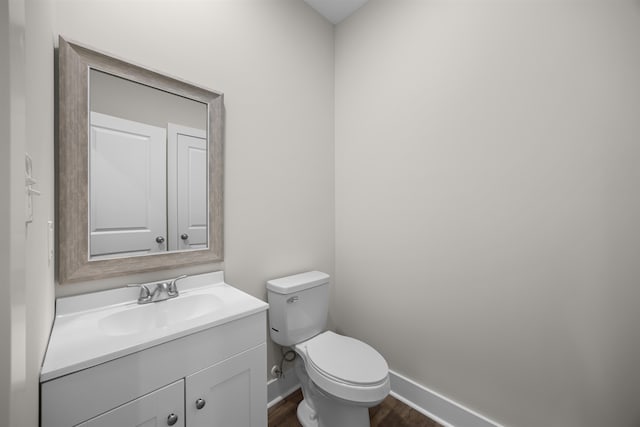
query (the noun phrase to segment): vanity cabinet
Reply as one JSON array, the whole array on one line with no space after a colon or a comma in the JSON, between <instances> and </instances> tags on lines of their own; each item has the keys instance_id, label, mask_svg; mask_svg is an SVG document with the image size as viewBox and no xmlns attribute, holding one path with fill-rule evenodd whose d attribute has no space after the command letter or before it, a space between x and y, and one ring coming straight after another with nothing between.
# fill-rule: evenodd
<instances>
[{"instance_id":1,"label":"vanity cabinet","mask_svg":"<svg viewBox=\"0 0 640 427\"><path fill-rule=\"evenodd\" d=\"M219 363L189 376L185 379L186 385L186 415L188 427L235 426L252 426L259 425L266 426L267 422L265 416L266 401L262 395L266 377L261 373L265 370L264 348L256 348ZM263 405L257 405L253 403L265 401ZM260 420L260 424L253 421Z\"/></svg>"},{"instance_id":2,"label":"vanity cabinet","mask_svg":"<svg viewBox=\"0 0 640 427\"><path fill-rule=\"evenodd\" d=\"M41 427L93 427L164 426L168 425L190 427L210 426L231 427L263 427L267 426L266 363L266 310L145 349L41 383Z\"/></svg>"}]
</instances>

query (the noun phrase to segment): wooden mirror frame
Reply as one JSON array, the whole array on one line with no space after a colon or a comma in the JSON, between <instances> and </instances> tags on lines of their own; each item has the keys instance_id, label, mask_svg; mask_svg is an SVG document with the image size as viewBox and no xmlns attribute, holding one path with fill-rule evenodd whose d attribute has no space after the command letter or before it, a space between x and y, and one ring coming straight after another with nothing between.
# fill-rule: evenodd
<instances>
[{"instance_id":1,"label":"wooden mirror frame","mask_svg":"<svg viewBox=\"0 0 640 427\"><path fill-rule=\"evenodd\" d=\"M179 267L189 265L223 261L223 94L201 88L191 84L130 63L65 40L59 36L59 63L58 156L57 184L58 188L58 281L62 284ZM208 206L209 210L208 239L208 248L107 259L89 260L88 196L89 94L89 74L91 68L207 104L208 110Z\"/></svg>"}]
</instances>

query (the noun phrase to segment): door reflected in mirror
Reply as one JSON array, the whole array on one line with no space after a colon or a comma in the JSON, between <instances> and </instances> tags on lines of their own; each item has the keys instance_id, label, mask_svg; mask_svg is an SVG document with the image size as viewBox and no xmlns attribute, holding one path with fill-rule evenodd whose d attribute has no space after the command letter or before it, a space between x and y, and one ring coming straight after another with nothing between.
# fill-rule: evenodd
<instances>
[{"instance_id":1,"label":"door reflected in mirror","mask_svg":"<svg viewBox=\"0 0 640 427\"><path fill-rule=\"evenodd\" d=\"M160 252L207 248L207 205L207 105L203 103L93 69L90 72L89 226L90 258L95 259L140 255Z\"/></svg>"}]
</instances>

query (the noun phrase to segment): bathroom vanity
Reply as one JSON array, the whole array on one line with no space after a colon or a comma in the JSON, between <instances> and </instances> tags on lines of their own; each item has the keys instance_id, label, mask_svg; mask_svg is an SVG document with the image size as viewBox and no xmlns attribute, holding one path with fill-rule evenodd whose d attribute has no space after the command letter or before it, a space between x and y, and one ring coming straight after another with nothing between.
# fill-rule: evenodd
<instances>
[{"instance_id":1,"label":"bathroom vanity","mask_svg":"<svg viewBox=\"0 0 640 427\"><path fill-rule=\"evenodd\" d=\"M207 426L242 427L267 425L266 396L266 303L225 284L222 271L189 277L179 282L180 295L169 300L144 304L137 304L139 289L125 288L58 299L56 317L41 375L41 423L42 427L99 426Z\"/></svg>"},{"instance_id":2,"label":"bathroom vanity","mask_svg":"<svg viewBox=\"0 0 640 427\"><path fill-rule=\"evenodd\" d=\"M223 94L161 73L60 37L58 53L58 183L58 278L60 285L207 263L223 262L223 157L224 115ZM179 281L178 294L172 284L154 285L153 296L148 288L125 288L57 299L56 316L41 374L41 423L42 427L101 426L220 426L229 427L266 426L266 303L225 284L222 271L189 277ZM158 288L167 298L159 298Z\"/></svg>"}]
</instances>

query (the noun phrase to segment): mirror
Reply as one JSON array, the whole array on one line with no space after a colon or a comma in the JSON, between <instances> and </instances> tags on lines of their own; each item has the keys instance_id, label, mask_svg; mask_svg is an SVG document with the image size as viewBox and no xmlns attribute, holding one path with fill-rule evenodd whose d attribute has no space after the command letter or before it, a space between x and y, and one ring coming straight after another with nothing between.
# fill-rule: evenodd
<instances>
[{"instance_id":1,"label":"mirror","mask_svg":"<svg viewBox=\"0 0 640 427\"><path fill-rule=\"evenodd\" d=\"M207 223L207 104L134 82L90 68L89 79L89 259L111 258L181 250L208 248Z\"/></svg>"},{"instance_id":2,"label":"mirror","mask_svg":"<svg viewBox=\"0 0 640 427\"><path fill-rule=\"evenodd\" d=\"M222 261L222 170L223 94L195 86L59 38L59 152L58 163L59 201L59 283L66 283L201 263Z\"/></svg>"}]
</instances>

